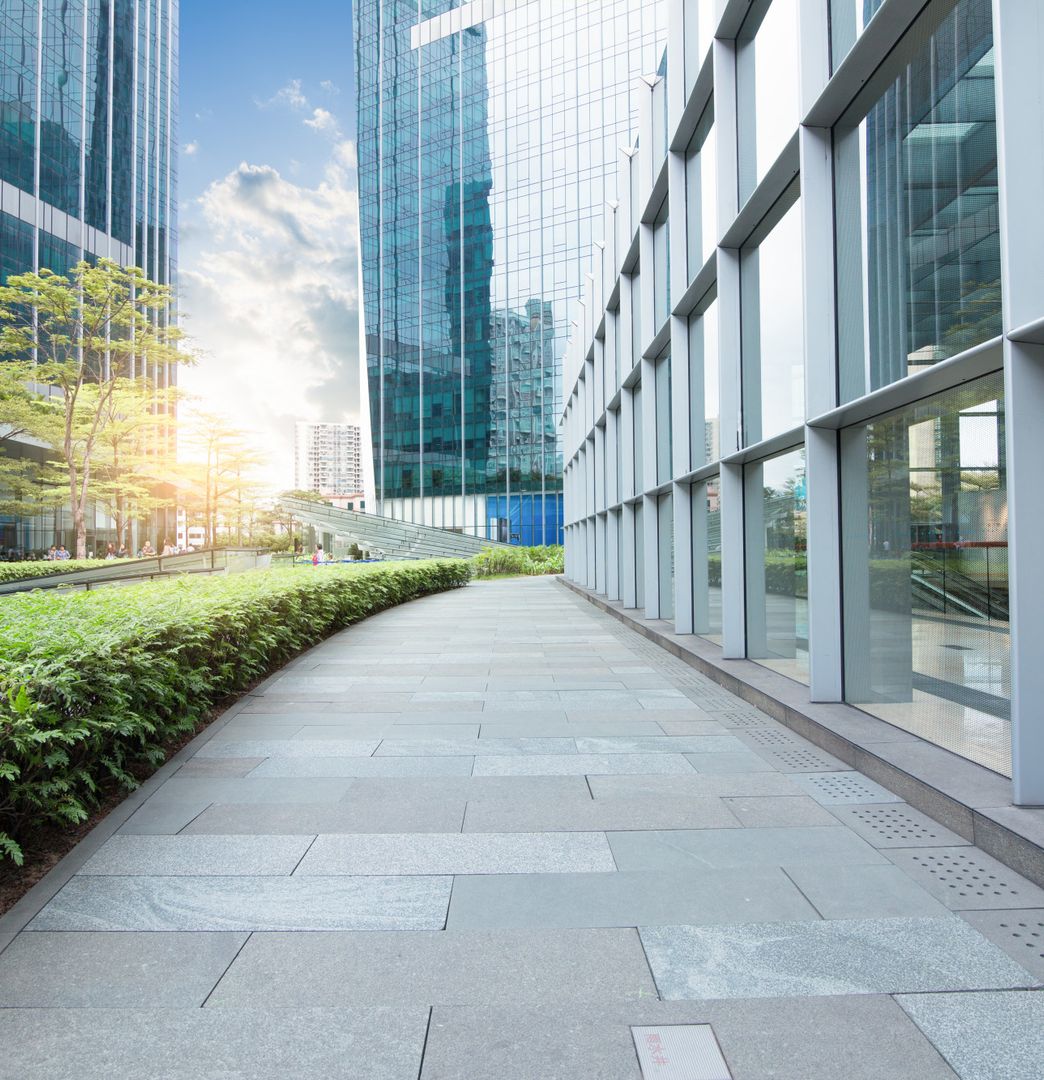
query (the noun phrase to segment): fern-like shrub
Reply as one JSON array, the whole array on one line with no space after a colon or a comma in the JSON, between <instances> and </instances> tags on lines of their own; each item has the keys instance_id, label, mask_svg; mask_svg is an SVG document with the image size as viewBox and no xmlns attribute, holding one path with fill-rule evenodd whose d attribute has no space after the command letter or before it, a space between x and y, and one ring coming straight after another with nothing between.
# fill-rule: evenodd
<instances>
[{"instance_id":1,"label":"fern-like shrub","mask_svg":"<svg viewBox=\"0 0 1044 1080\"><path fill-rule=\"evenodd\" d=\"M130 789L138 783L131 772L162 763L169 742L192 731L215 703L243 689L330 633L379 611L425 595L463 586L470 578L467 561L443 560L349 567L329 566L307 572L286 568L224 576L183 578L69 595L37 590L0 599L0 859L22 860L22 845L35 829L86 820L100 789L115 780Z\"/></svg>"},{"instance_id":2,"label":"fern-like shrub","mask_svg":"<svg viewBox=\"0 0 1044 1080\"><path fill-rule=\"evenodd\" d=\"M11 582L70 573L77 571L95 569L112 565L111 561L86 559L81 560L47 561L31 561L0 563L0 584Z\"/></svg>"},{"instance_id":3,"label":"fern-like shrub","mask_svg":"<svg viewBox=\"0 0 1044 1080\"><path fill-rule=\"evenodd\" d=\"M486 548L479 554L471 559L476 577L490 577L506 575L528 575L561 574L564 570L564 549L560 546L549 545L532 547L515 546L511 547Z\"/></svg>"}]
</instances>

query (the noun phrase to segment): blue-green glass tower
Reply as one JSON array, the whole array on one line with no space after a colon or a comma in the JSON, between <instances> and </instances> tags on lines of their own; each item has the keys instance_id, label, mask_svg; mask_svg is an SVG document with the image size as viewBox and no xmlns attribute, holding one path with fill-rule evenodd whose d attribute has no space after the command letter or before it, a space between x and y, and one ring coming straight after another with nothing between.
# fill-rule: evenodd
<instances>
[{"instance_id":1,"label":"blue-green glass tower","mask_svg":"<svg viewBox=\"0 0 1044 1080\"><path fill-rule=\"evenodd\" d=\"M656 69L663 42L664 0L530 0L356 0L355 12L360 208L366 354L377 505L385 515L526 545L562 541L562 463L557 430L562 358L592 250L592 225L614 192L620 150L632 142L637 123L637 77Z\"/></svg>"}]
</instances>

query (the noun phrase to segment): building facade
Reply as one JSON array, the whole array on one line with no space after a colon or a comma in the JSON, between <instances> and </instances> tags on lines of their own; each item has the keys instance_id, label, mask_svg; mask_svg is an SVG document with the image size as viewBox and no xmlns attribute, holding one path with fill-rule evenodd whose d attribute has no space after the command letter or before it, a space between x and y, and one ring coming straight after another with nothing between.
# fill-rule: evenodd
<instances>
[{"instance_id":1,"label":"building facade","mask_svg":"<svg viewBox=\"0 0 1044 1080\"><path fill-rule=\"evenodd\" d=\"M377 508L384 515L523 544L560 542L562 529L562 457L557 426L563 353L570 326L579 318L579 295L594 240L592 226L615 195L617 157L634 139L642 74L654 68L664 40L663 0L468 0L360 0L355 4L360 206L366 352Z\"/></svg>"},{"instance_id":2,"label":"building facade","mask_svg":"<svg viewBox=\"0 0 1044 1080\"><path fill-rule=\"evenodd\" d=\"M364 489L361 432L359 425L339 423L316 423L300 421L295 424L295 487L299 490L316 492L332 500L349 498L359 500Z\"/></svg>"},{"instance_id":3,"label":"building facade","mask_svg":"<svg viewBox=\"0 0 1044 1080\"><path fill-rule=\"evenodd\" d=\"M153 281L175 283L177 257L177 199L178 0L6 0L0 7L0 281L14 274L45 268L63 274L80 260L104 257L142 268ZM0 518L0 547L29 552L69 536L72 516L57 510L37 519ZM91 541L106 539L104 519L98 517L89 531ZM157 371L157 381L165 385L171 374Z\"/></svg>"},{"instance_id":4,"label":"building facade","mask_svg":"<svg viewBox=\"0 0 1044 1080\"><path fill-rule=\"evenodd\" d=\"M1040 111L1042 27L1034 6L1005 0L945 0L925 5L898 0L731 0L725 3L671 1L664 75L646 91L638 154L622 162L620 206L603 215L604 250L588 283L586 318L569 343L564 407L567 574L574 582L712 644L711 656L750 659L808 687L811 702L843 702L1009 777L1018 804L1044 805L1044 669L1036 655L1044 631L1039 541L1044 509L1037 472L1044 450L1044 233L1037 190L1044 171L1044 118Z\"/></svg>"}]
</instances>

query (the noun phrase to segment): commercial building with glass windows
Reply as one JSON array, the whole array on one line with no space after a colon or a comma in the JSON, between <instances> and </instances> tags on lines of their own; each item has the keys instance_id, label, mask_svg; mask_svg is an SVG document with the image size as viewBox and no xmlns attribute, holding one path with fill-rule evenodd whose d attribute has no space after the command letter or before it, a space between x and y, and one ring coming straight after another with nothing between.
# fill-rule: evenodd
<instances>
[{"instance_id":1,"label":"commercial building with glass windows","mask_svg":"<svg viewBox=\"0 0 1044 1080\"><path fill-rule=\"evenodd\" d=\"M174 284L177 255L177 201L178 0L5 0L0 7L0 282L14 274L45 268L63 274L82 259L110 258L125 266L138 265L155 281ZM0 518L0 546L28 552L69 537L72 517L59 511L40 519ZM99 516L89 542L104 533L105 523ZM171 373L157 372L162 385Z\"/></svg>"},{"instance_id":2,"label":"commercial building with glass windows","mask_svg":"<svg viewBox=\"0 0 1044 1080\"><path fill-rule=\"evenodd\" d=\"M1044 640L1044 501L1039 474L1044 455L1044 218L1039 209L1044 167L1041 54L1044 36L1037 5L1003 0L734 0L692 3L669 0L666 62L646 92L636 155L622 159L619 206L603 215L604 250L588 282L586 315L567 352L564 412L567 575L572 581L689 639L712 662L746 659L773 671L784 698L844 703L881 720L882 743L896 727L1012 780L1017 805L1044 805L1044 666L1037 655ZM808 687L797 698L778 678Z\"/></svg>"},{"instance_id":3,"label":"commercial building with glass windows","mask_svg":"<svg viewBox=\"0 0 1044 1080\"><path fill-rule=\"evenodd\" d=\"M664 42L664 0L468 0L357 0L356 9L359 174L365 334L377 511L388 516L521 544L562 541L562 457L558 431L564 350L571 325L580 319L579 295L604 206L616 198L617 159L632 143L647 71L654 70Z\"/></svg>"}]
</instances>

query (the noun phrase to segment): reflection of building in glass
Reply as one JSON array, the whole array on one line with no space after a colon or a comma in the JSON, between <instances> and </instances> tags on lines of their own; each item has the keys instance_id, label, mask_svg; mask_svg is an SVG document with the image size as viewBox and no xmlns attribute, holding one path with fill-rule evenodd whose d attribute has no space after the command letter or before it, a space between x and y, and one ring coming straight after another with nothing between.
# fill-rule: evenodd
<instances>
[{"instance_id":1,"label":"reflection of building in glass","mask_svg":"<svg viewBox=\"0 0 1044 1080\"><path fill-rule=\"evenodd\" d=\"M829 0L829 26L791 0L741 4L717 23L703 4L672 7L665 64L641 114L638 154L620 169L621 209L601 225L613 260L588 292L586 327L567 355L564 406L567 575L609 599L720 646L723 658L752 660L809 687L808 701L847 703L882 741L895 738L894 726L1013 779L1017 802L1044 804L1044 759L1039 642L1043 637L1039 461L1044 461L1044 265L1038 177L1043 121L1039 97L1022 93L1020 79L1044 46L1036 6L977 0L889 6L873 0ZM793 685L780 684L778 700L794 701ZM866 26L895 32L887 42Z\"/></svg>"},{"instance_id":2,"label":"reflection of building in glass","mask_svg":"<svg viewBox=\"0 0 1044 1080\"><path fill-rule=\"evenodd\" d=\"M44 267L62 274L82 258L108 257L124 265L138 265L156 282L174 283L176 264L176 171L178 72L178 0L4 0L0 16L0 282L15 274ZM32 552L70 535L71 515L59 511L36 518L0 518L0 541L3 547ZM100 515L89 524L89 546L108 538L106 521Z\"/></svg>"},{"instance_id":3,"label":"reflection of building in glass","mask_svg":"<svg viewBox=\"0 0 1044 1080\"><path fill-rule=\"evenodd\" d=\"M591 223L614 193L618 156L634 139L636 112L635 76L655 69L662 47L664 0L583 0L574 4L496 0L461 4L391 0L361 0L356 5L360 206L367 363L378 509L391 516L527 544L561 541L561 453L556 432L562 355L578 310L579 289L593 250Z\"/></svg>"}]
</instances>

